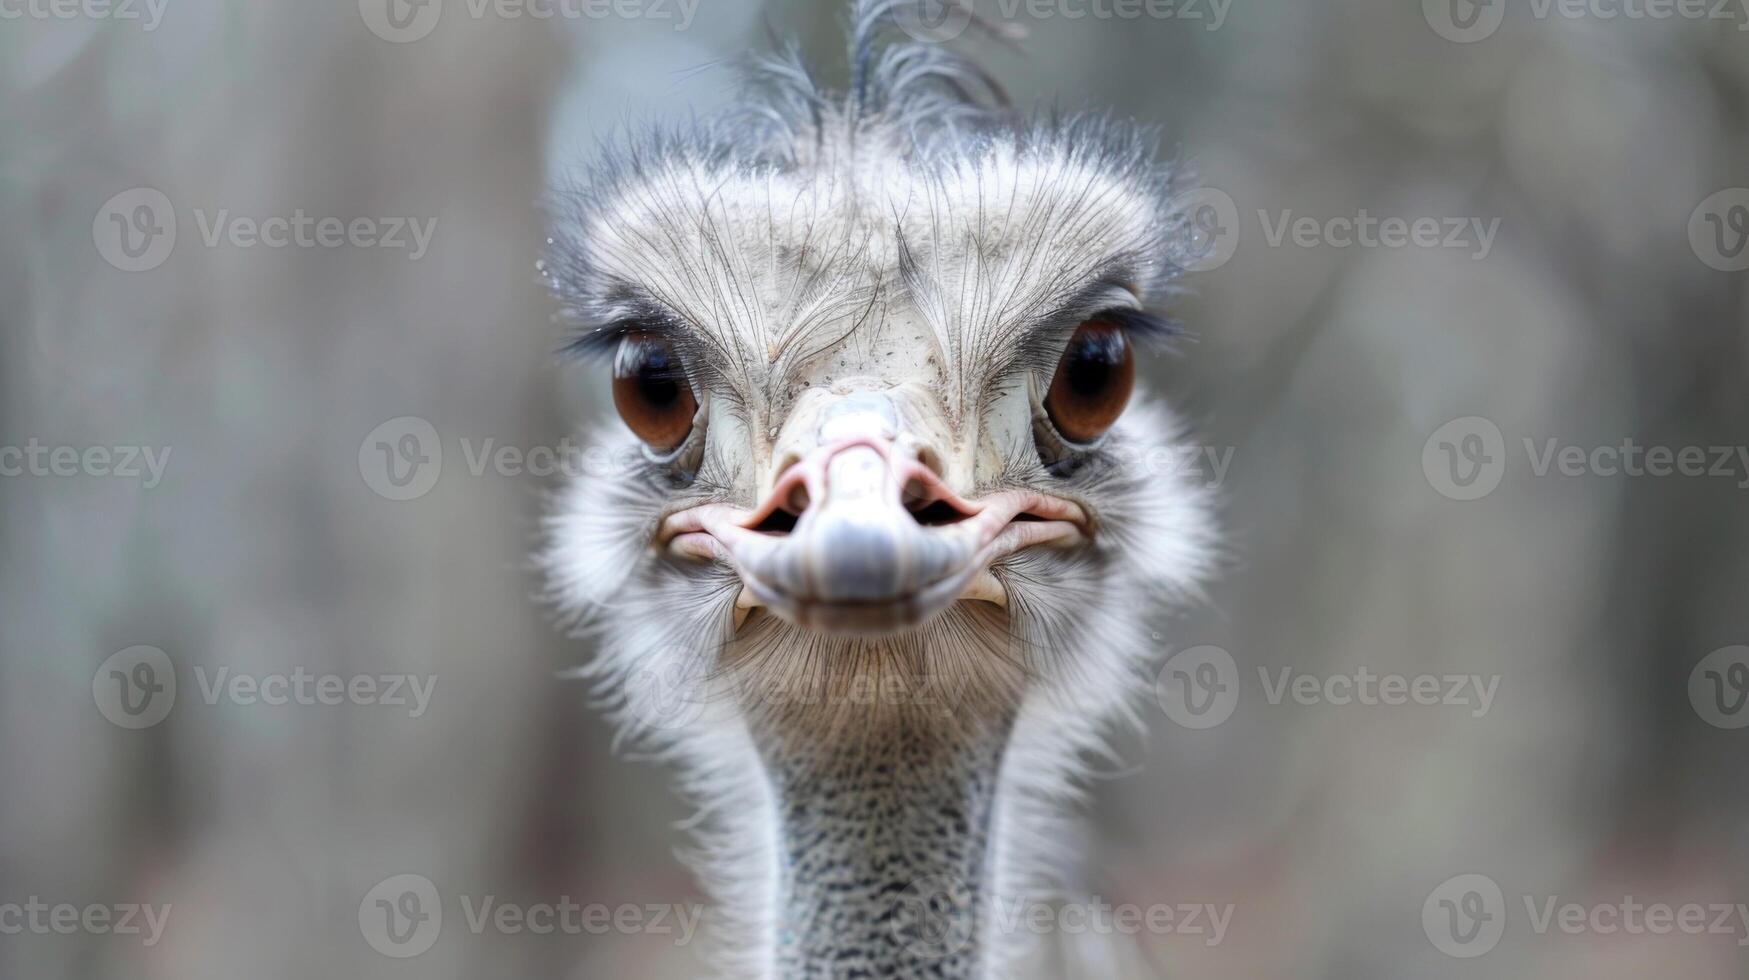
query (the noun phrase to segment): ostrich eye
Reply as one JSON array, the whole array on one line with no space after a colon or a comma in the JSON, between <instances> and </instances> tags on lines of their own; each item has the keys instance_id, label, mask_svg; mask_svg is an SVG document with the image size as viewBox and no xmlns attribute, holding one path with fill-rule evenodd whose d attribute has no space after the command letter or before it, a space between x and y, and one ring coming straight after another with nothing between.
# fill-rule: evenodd
<instances>
[{"instance_id":1,"label":"ostrich eye","mask_svg":"<svg viewBox=\"0 0 1749 980\"><path fill-rule=\"evenodd\" d=\"M613 397L617 411L628 426L641 440L658 450L671 450L682 444L690 432L698 405L679 359L670 345L655 334L640 332L627 335L621 342L613 362Z\"/></svg>"},{"instance_id":2,"label":"ostrich eye","mask_svg":"<svg viewBox=\"0 0 1749 980\"><path fill-rule=\"evenodd\" d=\"M1102 435L1114 424L1126 406L1133 387L1135 370L1133 353L1127 334L1120 325L1094 318L1082 324L1070 340L1057 368L1044 404L1050 420L1063 437L1073 442L1090 442Z\"/></svg>"}]
</instances>

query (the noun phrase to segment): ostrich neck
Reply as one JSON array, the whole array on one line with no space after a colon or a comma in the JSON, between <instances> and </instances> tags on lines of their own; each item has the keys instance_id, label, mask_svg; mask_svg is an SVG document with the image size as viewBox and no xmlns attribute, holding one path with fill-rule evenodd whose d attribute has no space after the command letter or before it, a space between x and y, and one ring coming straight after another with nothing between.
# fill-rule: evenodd
<instances>
[{"instance_id":1,"label":"ostrich neck","mask_svg":"<svg viewBox=\"0 0 1749 980\"><path fill-rule=\"evenodd\" d=\"M774 725L754 726L778 807L776 926L772 961L780 978L923 977L959 980L980 976L989 940L984 929L991 879L992 829L999 769L1013 726L1012 716L943 731L941 720L868 718L858 732L810 736Z\"/></svg>"}]
</instances>

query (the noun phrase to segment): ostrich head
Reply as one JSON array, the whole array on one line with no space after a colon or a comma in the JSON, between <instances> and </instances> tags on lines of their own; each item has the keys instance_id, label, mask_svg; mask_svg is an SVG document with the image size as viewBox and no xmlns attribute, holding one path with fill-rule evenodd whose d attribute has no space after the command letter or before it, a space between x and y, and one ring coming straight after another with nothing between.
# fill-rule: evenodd
<instances>
[{"instance_id":1,"label":"ostrich head","mask_svg":"<svg viewBox=\"0 0 1749 980\"><path fill-rule=\"evenodd\" d=\"M737 110L687 129L630 137L559 195L548 274L576 331L571 350L600 356L620 420L601 435L622 465L592 468L557 497L545 560L556 602L575 613L598 647L591 669L628 734L671 751L742 857L708 862L750 974L835 975L825 962L945 976L980 976L1001 955L979 924L990 895L1027 886L1048 863L1020 840L1050 814L1080 755L1147 682L1151 616L1202 578L1212 535L1204 493L1169 464L1177 423L1134 389L1138 362L1173 329L1158 307L1187 260L1175 180L1142 132L1101 115L1028 119L1008 111L989 76L939 45L905 40L893 23L916 9L895 0L862 0L852 12L851 79L842 96L819 89L792 52L752 64ZM925 881L964 889L964 942L920 951L892 902Z\"/></svg>"}]
</instances>

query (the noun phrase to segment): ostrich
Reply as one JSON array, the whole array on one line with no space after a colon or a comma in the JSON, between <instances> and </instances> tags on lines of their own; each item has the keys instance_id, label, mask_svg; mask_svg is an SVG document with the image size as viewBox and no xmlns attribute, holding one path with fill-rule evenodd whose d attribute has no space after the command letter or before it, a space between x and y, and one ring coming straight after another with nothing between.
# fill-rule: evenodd
<instances>
[{"instance_id":1,"label":"ostrich","mask_svg":"<svg viewBox=\"0 0 1749 980\"><path fill-rule=\"evenodd\" d=\"M624 736L672 761L702 814L697 866L713 901L723 974L772 978L1006 976L1029 946L996 910L1058 893L1073 880L1065 829L1087 758L1150 690L1151 615L1193 595L1210 570L1213 533L1207 494L1174 468L1146 465L1169 456L1182 430L1167 408L1132 398L1138 354L1175 330L1156 306L1191 260L1184 216L1171 203L1186 178L1156 160L1148 132L1101 114L1029 117L1011 110L993 78L964 56L899 31L941 0L856 0L850 13L850 75L842 95L820 88L790 45L748 62L733 109L677 129L638 132L608 145L578 180L557 190L547 276L573 332L566 348L605 361L619 420L599 434L625 465L594 467L555 494L542 561L554 601L595 644L589 667Z\"/></svg>"}]
</instances>

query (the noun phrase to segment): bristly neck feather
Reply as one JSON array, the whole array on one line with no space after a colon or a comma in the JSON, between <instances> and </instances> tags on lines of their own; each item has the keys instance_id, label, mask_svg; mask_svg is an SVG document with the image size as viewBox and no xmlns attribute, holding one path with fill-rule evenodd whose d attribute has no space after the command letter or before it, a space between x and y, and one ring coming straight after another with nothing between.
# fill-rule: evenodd
<instances>
[{"instance_id":1,"label":"bristly neck feather","mask_svg":"<svg viewBox=\"0 0 1749 980\"><path fill-rule=\"evenodd\" d=\"M991 952L984 925L995 885L1000 774L1019 718L1026 674L1006 648L1007 624L996 608L963 603L922 629L895 638L868 640L807 634L768 616L749 622L724 653L724 662L769 804L767 972L783 980L854 977L921 977L964 980L987 975Z\"/></svg>"},{"instance_id":2,"label":"bristly neck feather","mask_svg":"<svg viewBox=\"0 0 1749 980\"><path fill-rule=\"evenodd\" d=\"M782 980L864 977L967 979L984 976L990 939L985 928L993 884L998 777L1014 720L1010 713L974 725L882 720L857 737L820 739L763 722L753 732L776 802L777 829L774 949L768 961Z\"/></svg>"}]
</instances>

